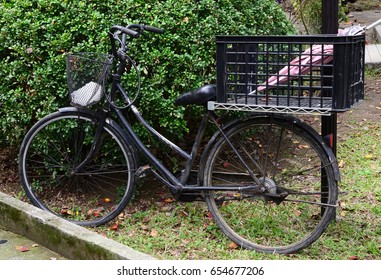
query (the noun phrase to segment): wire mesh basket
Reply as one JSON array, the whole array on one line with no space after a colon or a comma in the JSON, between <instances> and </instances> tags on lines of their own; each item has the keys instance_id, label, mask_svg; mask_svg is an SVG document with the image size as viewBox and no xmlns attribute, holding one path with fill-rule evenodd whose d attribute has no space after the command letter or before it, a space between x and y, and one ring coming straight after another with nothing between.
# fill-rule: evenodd
<instances>
[{"instance_id":1,"label":"wire mesh basket","mask_svg":"<svg viewBox=\"0 0 381 280\"><path fill-rule=\"evenodd\" d=\"M104 95L105 87L105 82L108 70L111 64L111 59L109 55L96 53L77 53L75 54L68 54L66 57L66 74L68 87L72 105L78 107L87 107L101 101Z\"/></svg>"},{"instance_id":2,"label":"wire mesh basket","mask_svg":"<svg viewBox=\"0 0 381 280\"><path fill-rule=\"evenodd\" d=\"M302 36L218 36L216 41L217 45L217 102L209 105L213 109L219 109L253 111L265 111L287 113L315 113L325 115L346 110L356 103L364 98L364 59L365 35L349 36L323 35L304 35Z\"/></svg>"}]
</instances>

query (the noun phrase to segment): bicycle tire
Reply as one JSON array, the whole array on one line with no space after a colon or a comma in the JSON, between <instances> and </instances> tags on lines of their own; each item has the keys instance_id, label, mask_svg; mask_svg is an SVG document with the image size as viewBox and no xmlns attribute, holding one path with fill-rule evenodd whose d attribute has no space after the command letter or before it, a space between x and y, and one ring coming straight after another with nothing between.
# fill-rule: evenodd
<instances>
[{"instance_id":1,"label":"bicycle tire","mask_svg":"<svg viewBox=\"0 0 381 280\"><path fill-rule=\"evenodd\" d=\"M50 114L39 121L27 132L21 146L19 157L19 172L23 188L27 196L34 205L67 220L83 226L99 226L112 220L124 209L131 198L135 182L134 173L136 169L136 160L132 149L123 138L117 126L110 121L106 121L101 134L102 142L89 161L82 168L75 170L88 155L92 145L98 124L96 115L87 111L71 108Z\"/></svg>"},{"instance_id":2,"label":"bicycle tire","mask_svg":"<svg viewBox=\"0 0 381 280\"><path fill-rule=\"evenodd\" d=\"M202 164L204 170L203 184L207 186L228 185L232 184L244 187L257 185L261 187L260 192L247 191L233 192L226 192L209 191L204 194L208 208L215 222L225 235L238 245L244 248L255 250L259 252L287 254L296 252L308 246L318 239L325 230L334 216L338 193L337 180L338 171L332 151L327 148L320 135L295 118L288 116L264 115L258 115L236 122L228 127L225 132L227 139L221 135L214 138L214 143L209 150ZM229 144L229 140L235 147L244 161L240 160ZM256 183L247 170L247 166L253 172L260 183Z\"/></svg>"}]
</instances>

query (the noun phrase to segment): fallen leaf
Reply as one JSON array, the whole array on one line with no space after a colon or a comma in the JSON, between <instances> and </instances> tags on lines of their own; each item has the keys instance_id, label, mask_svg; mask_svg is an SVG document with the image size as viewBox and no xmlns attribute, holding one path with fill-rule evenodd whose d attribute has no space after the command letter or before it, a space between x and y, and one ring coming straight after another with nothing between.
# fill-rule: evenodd
<instances>
[{"instance_id":1,"label":"fallen leaf","mask_svg":"<svg viewBox=\"0 0 381 280\"><path fill-rule=\"evenodd\" d=\"M359 260L359 257L357 256L351 256L347 259L350 260Z\"/></svg>"},{"instance_id":2,"label":"fallen leaf","mask_svg":"<svg viewBox=\"0 0 381 280\"><path fill-rule=\"evenodd\" d=\"M233 242L229 244L228 249L229 250L233 250L238 248L239 246L234 242Z\"/></svg>"},{"instance_id":3,"label":"fallen leaf","mask_svg":"<svg viewBox=\"0 0 381 280\"><path fill-rule=\"evenodd\" d=\"M28 252L29 250L30 249L26 246L16 246L16 250L20 252Z\"/></svg>"},{"instance_id":4,"label":"fallen leaf","mask_svg":"<svg viewBox=\"0 0 381 280\"><path fill-rule=\"evenodd\" d=\"M344 160L340 160L339 164L338 162L338 167L341 168L343 168L345 164Z\"/></svg>"},{"instance_id":5,"label":"fallen leaf","mask_svg":"<svg viewBox=\"0 0 381 280\"><path fill-rule=\"evenodd\" d=\"M164 202L169 203L173 202L175 200L172 198L168 198L164 200Z\"/></svg>"},{"instance_id":6,"label":"fallen leaf","mask_svg":"<svg viewBox=\"0 0 381 280\"><path fill-rule=\"evenodd\" d=\"M227 162L224 162L223 165L224 168L227 168L231 165Z\"/></svg>"},{"instance_id":7,"label":"fallen leaf","mask_svg":"<svg viewBox=\"0 0 381 280\"><path fill-rule=\"evenodd\" d=\"M171 210L172 208L169 206L163 206L165 207L161 207L161 211L163 212L167 212Z\"/></svg>"},{"instance_id":8,"label":"fallen leaf","mask_svg":"<svg viewBox=\"0 0 381 280\"><path fill-rule=\"evenodd\" d=\"M154 237L158 236L158 231L154 229L150 232L150 236Z\"/></svg>"},{"instance_id":9,"label":"fallen leaf","mask_svg":"<svg viewBox=\"0 0 381 280\"><path fill-rule=\"evenodd\" d=\"M146 218L145 216L142 221L143 223L147 223L152 219L150 218L146 216Z\"/></svg>"},{"instance_id":10,"label":"fallen leaf","mask_svg":"<svg viewBox=\"0 0 381 280\"><path fill-rule=\"evenodd\" d=\"M181 212L181 216L183 217L187 217L188 215L188 213L183 210Z\"/></svg>"},{"instance_id":11,"label":"fallen leaf","mask_svg":"<svg viewBox=\"0 0 381 280\"><path fill-rule=\"evenodd\" d=\"M299 145L298 148L301 149L307 149L310 147L307 145Z\"/></svg>"},{"instance_id":12,"label":"fallen leaf","mask_svg":"<svg viewBox=\"0 0 381 280\"><path fill-rule=\"evenodd\" d=\"M110 230L114 230L114 231L118 229L119 223L117 220L110 228Z\"/></svg>"},{"instance_id":13,"label":"fallen leaf","mask_svg":"<svg viewBox=\"0 0 381 280\"><path fill-rule=\"evenodd\" d=\"M145 225L141 225L141 229L147 231L149 228L149 226Z\"/></svg>"},{"instance_id":14,"label":"fallen leaf","mask_svg":"<svg viewBox=\"0 0 381 280\"><path fill-rule=\"evenodd\" d=\"M33 248L38 247L39 247L39 244L33 244L32 247L35 247Z\"/></svg>"},{"instance_id":15,"label":"fallen leaf","mask_svg":"<svg viewBox=\"0 0 381 280\"><path fill-rule=\"evenodd\" d=\"M373 155L372 154L369 154L365 155L365 158L368 159L372 159L373 157Z\"/></svg>"},{"instance_id":16,"label":"fallen leaf","mask_svg":"<svg viewBox=\"0 0 381 280\"><path fill-rule=\"evenodd\" d=\"M104 202L106 203L110 203L111 201L111 199L109 198L104 198Z\"/></svg>"}]
</instances>

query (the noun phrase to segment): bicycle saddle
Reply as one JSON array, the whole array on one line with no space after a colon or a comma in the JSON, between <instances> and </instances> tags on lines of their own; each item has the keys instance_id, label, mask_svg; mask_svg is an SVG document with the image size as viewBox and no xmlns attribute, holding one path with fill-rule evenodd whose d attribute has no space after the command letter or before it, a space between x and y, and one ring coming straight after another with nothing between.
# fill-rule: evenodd
<instances>
[{"instance_id":1,"label":"bicycle saddle","mask_svg":"<svg viewBox=\"0 0 381 280\"><path fill-rule=\"evenodd\" d=\"M213 100L215 100L216 94L216 85L206 85L191 91L187 92L181 95L175 100L174 104L177 106L184 106L193 104L198 105L202 105L206 104L206 102Z\"/></svg>"}]
</instances>

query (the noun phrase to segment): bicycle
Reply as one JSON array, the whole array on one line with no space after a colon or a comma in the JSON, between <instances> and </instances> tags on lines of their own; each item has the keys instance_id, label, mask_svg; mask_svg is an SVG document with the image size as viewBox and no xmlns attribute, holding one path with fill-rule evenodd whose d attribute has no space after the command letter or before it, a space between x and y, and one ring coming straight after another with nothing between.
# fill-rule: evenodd
<instances>
[{"instance_id":1,"label":"bicycle","mask_svg":"<svg viewBox=\"0 0 381 280\"><path fill-rule=\"evenodd\" d=\"M290 115L269 112L245 114L221 124L219 114L207 107L210 101L216 100L218 85L207 85L181 95L174 103L178 106L196 105L205 107L199 128L190 152L185 151L159 133L145 121L134 103L140 93L140 80L138 74L137 93L133 98L123 88L119 80L129 71L139 73L136 64L128 55L128 42L139 37L144 32L160 34L164 31L155 27L137 24L132 24L125 27L115 25L110 29L111 55L68 55L68 74L83 82L78 85L74 82L69 86L74 106L62 108L38 121L26 134L20 149L19 162L20 179L27 196L35 206L80 225L93 227L107 223L117 217L130 201L138 178L146 172L150 172L169 188L175 198L183 201L204 200L216 224L226 236L241 247L267 253L293 253L308 246L318 239L333 219L337 205L339 172L335 156L324 140L315 130L299 119ZM148 131L185 158L186 162L179 177L174 174L141 142L124 113L127 109ZM197 171L193 169L206 130L211 125L217 130L203 150ZM143 155L151 165L139 166L139 159ZM89 80L81 75L91 76L94 67L98 70L94 78Z\"/></svg>"}]
</instances>

